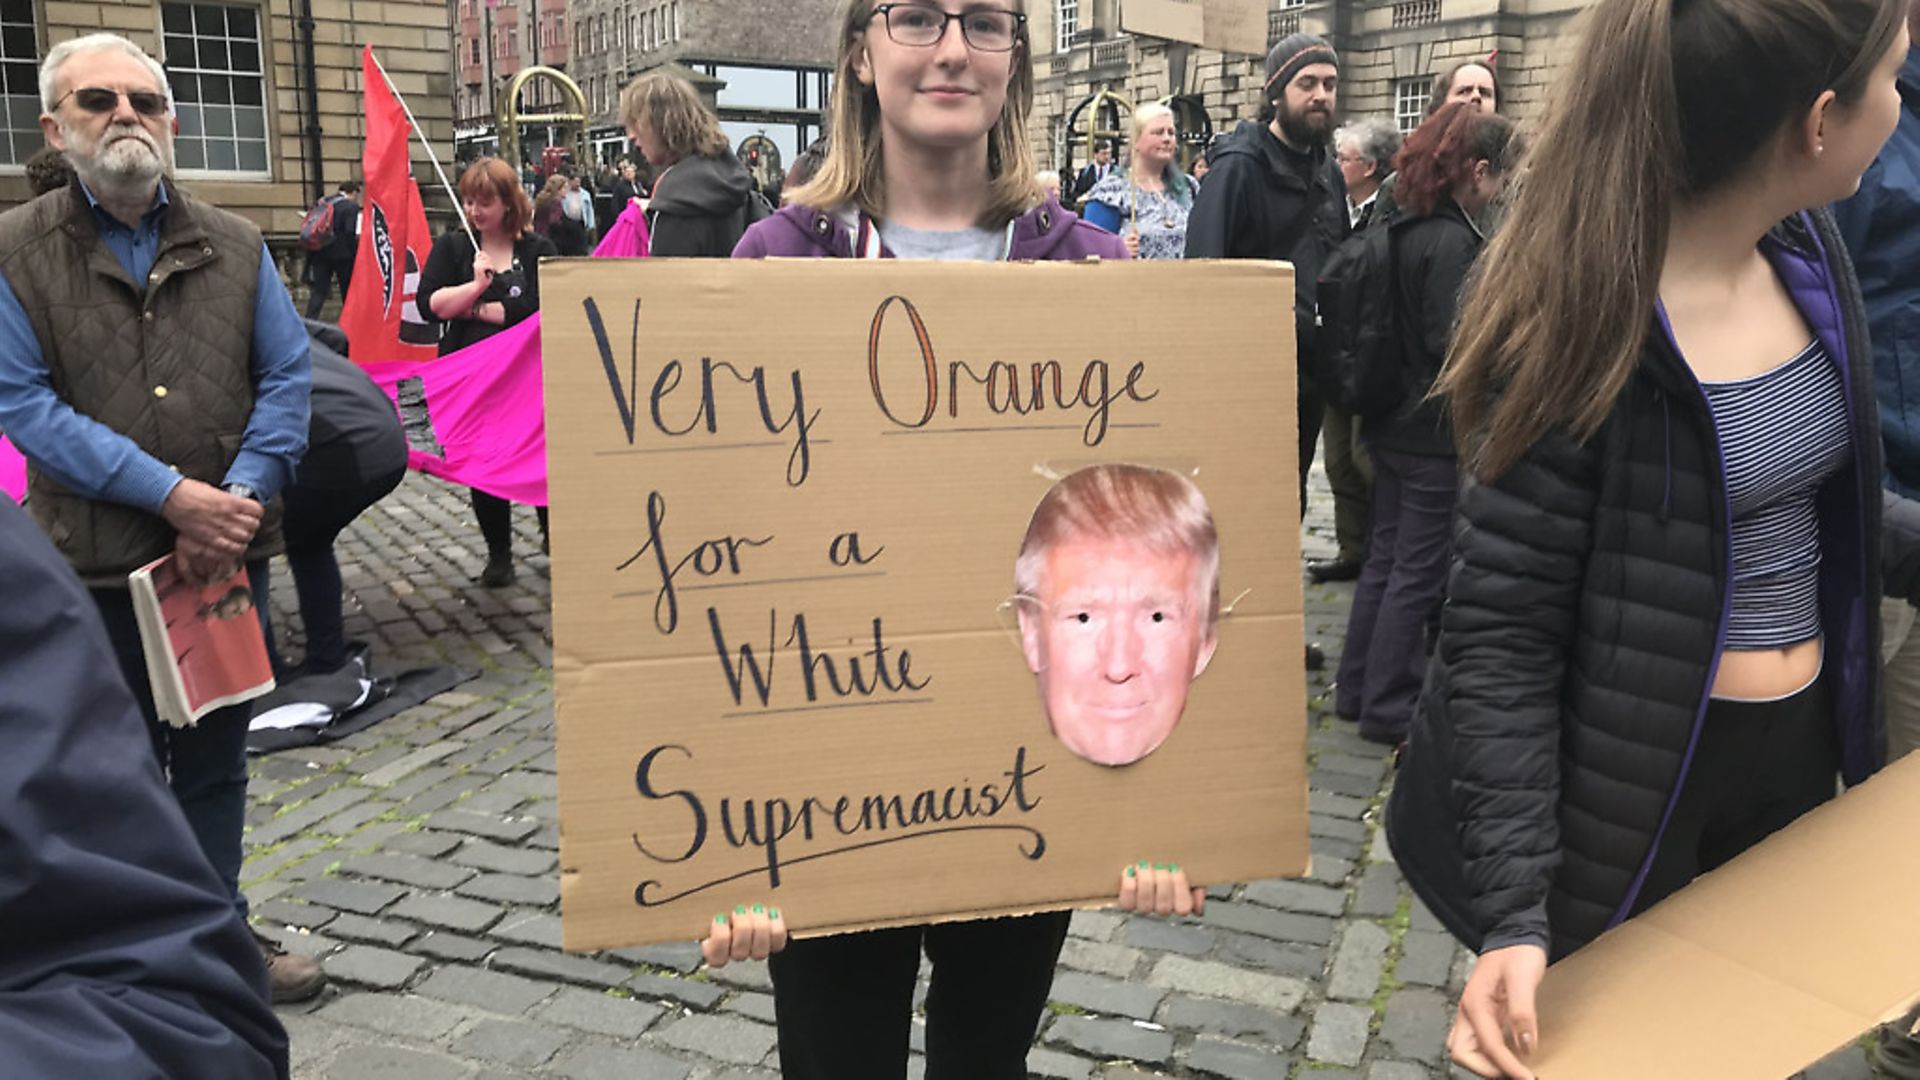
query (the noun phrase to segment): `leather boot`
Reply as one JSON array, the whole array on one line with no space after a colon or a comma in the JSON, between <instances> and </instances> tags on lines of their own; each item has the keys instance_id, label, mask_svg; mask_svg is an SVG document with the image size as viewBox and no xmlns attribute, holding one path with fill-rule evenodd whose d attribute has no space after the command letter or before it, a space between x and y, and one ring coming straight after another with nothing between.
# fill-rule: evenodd
<instances>
[{"instance_id":1,"label":"leather boot","mask_svg":"<svg viewBox=\"0 0 1920 1080\"><path fill-rule=\"evenodd\" d=\"M307 1001L318 995L327 986L328 978L318 962L311 958L284 950L278 944L256 932L254 936L266 963L271 991L271 1002L276 1005Z\"/></svg>"}]
</instances>

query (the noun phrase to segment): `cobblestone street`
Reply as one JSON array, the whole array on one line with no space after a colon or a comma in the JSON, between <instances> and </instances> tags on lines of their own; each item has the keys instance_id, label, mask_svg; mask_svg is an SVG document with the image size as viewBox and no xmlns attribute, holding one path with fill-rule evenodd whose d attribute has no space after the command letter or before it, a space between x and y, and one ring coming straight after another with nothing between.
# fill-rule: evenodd
<instances>
[{"instance_id":1,"label":"cobblestone street","mask_svg":"<svg viewBox=\"0 0 1920 1080\"><path fill-rule=\"evenodd\" d=\"M337 743L255 759L245 883L259 927L295 950L322 957L334 985L318 1002L281 1011L293 1039L294 1076L346 1080L451 1080L471 1076L657 1079L777 1077L771 989L762 964L704 971L692 942L581 957L560 952L557 812L546 566L531 510L518 509L520 582L497 592L469 583L484 558L464 493L416 475L341 538L351 636L369 640L380 672L445 662L482 672L457 690ZM1388 756L1331 717L1326 689L1337 658L1350 586L1308 586L1308 630L1329 654L1328 671L1310 677L1312 877L1214 887L1204 918L1180 921L1088 911L1076 914L1029 1070L1036 1076L1082 1080L1149 1076L1409 1080L1446 1075L1442 1042L1467 957L1405 890L1378 829ZM1309 558L1331 554L1330 500L1318 486L1305 540ZM293 659L302 653L290 587L274 590L281 643ZM1820 1070L1823 1080L1862 1073Z\"/></svg>"}]
</instances>

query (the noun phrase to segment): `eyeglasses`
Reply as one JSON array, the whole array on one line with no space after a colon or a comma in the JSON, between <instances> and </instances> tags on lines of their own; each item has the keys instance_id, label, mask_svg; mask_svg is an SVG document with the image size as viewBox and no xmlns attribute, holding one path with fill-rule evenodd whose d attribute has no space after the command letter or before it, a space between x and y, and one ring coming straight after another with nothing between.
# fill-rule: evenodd
<instances>
[{"instance_id":1,"label":"eyeglasses","mask_svg":"<svg viewBox=\"0 0 1920 1080\"><path fill-rule=\"evenodd\" d=\"M888 36L896 44L913 47L930 47L938 44L945 35L948 23L959 21L965 42L970 48L984 52L1008 52L1016 46L1018 33L1027 21L1027 15L1003 9L982 8L954 14L929 5L916 3L884 3L875 6L868 17L884 16Z\"/></svg>"},{"instance_id":2,"label":"eyeglasses","mask_svg":"<svg viewBox=\"0 0 1920 1080\"><path fill-rule=\"evenodd\" d=\"M128 91L124 93L115 89L99 87L82 87L71 90L54 104L55 110L70 96L80 108L90 113L105 114L115 110L123 95L135 111L144 117L158 117L167 113L168 103L165 94L148 91Z\"/></svg>"}]
</instances>

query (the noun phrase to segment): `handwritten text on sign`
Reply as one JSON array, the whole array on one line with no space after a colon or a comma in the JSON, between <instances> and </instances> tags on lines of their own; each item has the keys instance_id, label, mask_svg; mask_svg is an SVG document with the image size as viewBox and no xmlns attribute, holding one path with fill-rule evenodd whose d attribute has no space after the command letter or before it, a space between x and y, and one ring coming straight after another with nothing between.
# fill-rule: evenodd
<instances>
[{"instance_id":1,"label":"handwritten text on sign","mask_svg":"<svg viewBox=\"0 0 1920 1080\"><path fill-rule=\"evenodd\" d=\"M1299 635L1290 486L1273 480L1292 444L1291 368L1242 346L1291 327L1266 298L1286 295L1287 271L1258 266L1191 268L1198 311L1117 331L1111 320L1074 317L1074 292L1107 293L1144 267L707 264L555 263L544 291L567 943L582 947L696 936L713 912L771 899L800 932L1074 903L1102 896L1119 864L1158 851L1218 880L1291 868L1304 849L1304 808L1290 805L1301 775L1297 680L1263 662ZM1234 614L1233 643L1189 706L1197 720L1146 762L1119 770L1089 766L1053 743L1001 606L1012 592L1012 561L1047 473L1097 461L1181 462L1201 472L1224 535L1230 521L1233 591L1252 590ZM1142 813L1130 785L1186 790L1179 810ZM1216 803L1228 788L1246 800L1230 810Z\"/></svg>"}]
</instances>

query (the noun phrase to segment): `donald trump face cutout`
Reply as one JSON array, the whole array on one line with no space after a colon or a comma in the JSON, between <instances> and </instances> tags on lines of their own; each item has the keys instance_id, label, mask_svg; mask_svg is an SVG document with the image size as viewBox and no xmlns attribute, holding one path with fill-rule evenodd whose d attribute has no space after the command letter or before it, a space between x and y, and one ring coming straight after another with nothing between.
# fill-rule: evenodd
<instances>
[{"instance_id":1,"label":"donald trump face cutout","mask_svg":"<svg viewBox=\"0 0 1920 1080\"><path fill-rule=\"evenodd\" d=\"M1204 498L1189 480L1168 471L1130 465L1102 465L1080 470L1054 485L1033 515L1016 569L1022 649L1035 677L1051 732L1071 752L1101 765L1120 766L1143 759L1167 739L1183 714L1191 682L1204 672L1215 650L1218 607L1218 542Z\"/></svg>"}]
</instances>

